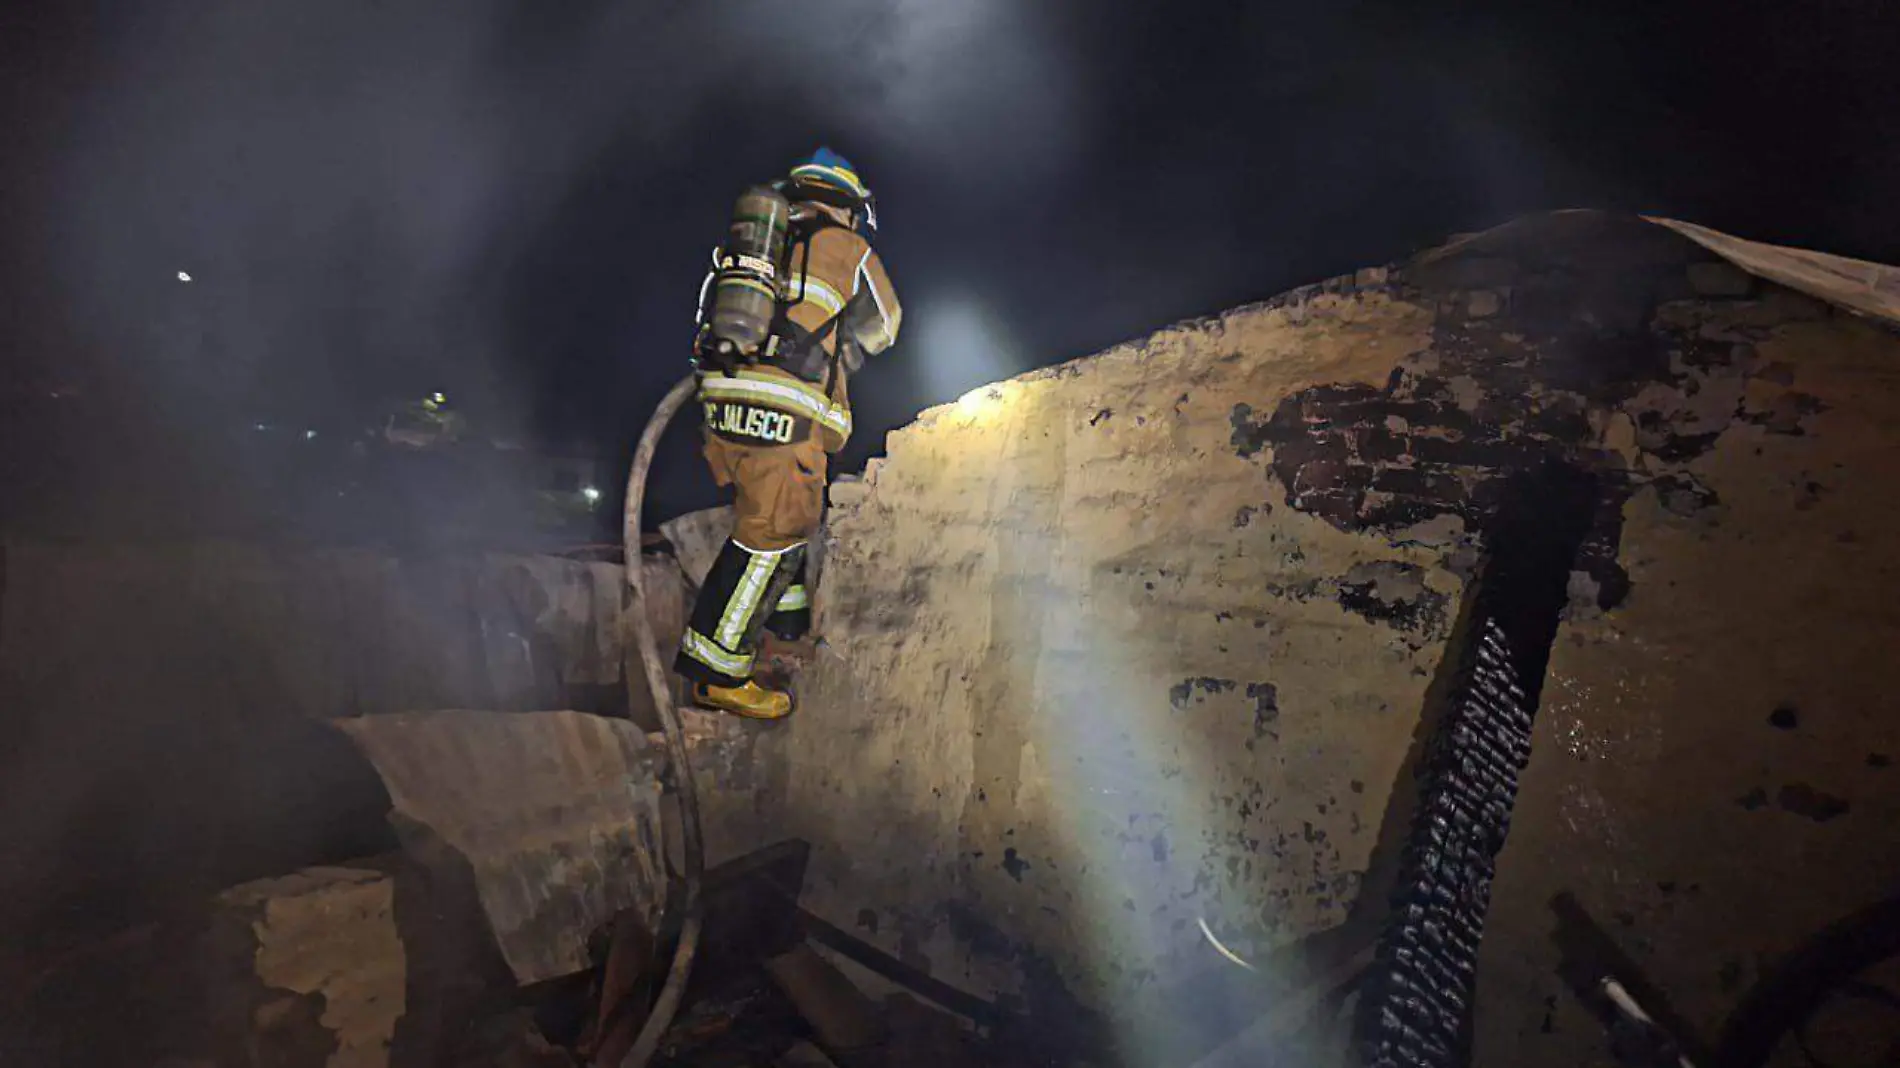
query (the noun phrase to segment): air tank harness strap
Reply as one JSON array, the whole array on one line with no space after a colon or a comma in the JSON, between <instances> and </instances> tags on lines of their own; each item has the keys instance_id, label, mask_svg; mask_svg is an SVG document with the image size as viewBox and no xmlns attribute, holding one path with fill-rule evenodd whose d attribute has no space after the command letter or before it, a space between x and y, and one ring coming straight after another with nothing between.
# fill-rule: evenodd
<instances>
[{"instance_id":1,"label":"air tank harness strap","mask_svg":"<svg viewBox=\"0 0 1900 1068\"><path fill-rule=\"evenodd\" d=\"M788 271L788 278L796 277L795 288L778 302L769 333L778 338L770 361L806 381L817 381L818 369L815 354L822 352L825 341L838 329L848 303L843 294L834 294L832 298L840 304L820 326L807 333L789 318L790 309L806 300L810 294L812 280L809 271L812 242L818 232L844 226L820 212L800 219L795 208L791 236L786 253L787 267L796 257L799 261L796 271ZM835 359L829 363L835 379Z\"/></svg>"}]
</instances>

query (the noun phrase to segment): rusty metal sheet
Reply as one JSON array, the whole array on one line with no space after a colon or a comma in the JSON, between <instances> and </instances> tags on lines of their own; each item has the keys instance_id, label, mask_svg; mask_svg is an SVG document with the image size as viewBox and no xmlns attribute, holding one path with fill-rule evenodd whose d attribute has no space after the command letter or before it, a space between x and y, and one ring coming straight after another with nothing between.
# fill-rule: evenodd
<instances>
[{"instance_id":1,"label":"rusty metal sheet","mask_svg":"<svg viewBox=\"0 0 1900 1068\"><path fill-rule=\"evenodd\" d=\"M1900 268L1826 253L1767 244L1739 238L1690 223L1665 218L1644 216L1648 221L1672 229L1751 274L1773 281L1822 300L1900 325Z\"/></svg>"},{"instance_id":2,"label":"rusty metal sheet","mask_svg":"<svg viewBox=\"0 0 1900 1068\"><path fill-rule=\"evenodd\" d=\"M632 909L652 924L657 918L665 887L658 773L661 758L634 723L568 711L517 713L447 710L396 714L336 721L380 774L391 798L393 820L411 852L427 864L432 851L414 837L425 832L467 861L502 955L522 985L585 969L585 938L622 909Z\"/></svg>"}]
</instances>

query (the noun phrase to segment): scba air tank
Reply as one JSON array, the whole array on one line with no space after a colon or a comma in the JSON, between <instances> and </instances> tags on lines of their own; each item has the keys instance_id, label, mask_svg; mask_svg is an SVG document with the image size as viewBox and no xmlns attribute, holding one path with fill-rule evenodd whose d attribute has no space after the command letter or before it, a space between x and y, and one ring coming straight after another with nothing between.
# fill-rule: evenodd
<instances>
[{"instance_id":1,"label":"scba air tank","mask_svg":"<svg viewBox=\"0 0 1900 1068\"><path fill-rule=\"evenodd\" d=\"M754 356L767 340L779 299L778 267L786 245L791 207L786 197L773 186L759 185L746 189L735 205L727 241L719 255L708 319L712 343L724 357Z\"/></svg>"}]
</instances>

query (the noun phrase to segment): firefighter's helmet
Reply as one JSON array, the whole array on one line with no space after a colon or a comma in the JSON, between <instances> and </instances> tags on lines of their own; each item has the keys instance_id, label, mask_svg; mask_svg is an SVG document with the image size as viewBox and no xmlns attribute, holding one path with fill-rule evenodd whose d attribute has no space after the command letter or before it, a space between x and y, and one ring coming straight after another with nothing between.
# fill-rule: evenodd
<instances>
[{"instance_id":1,"label":"firefighter's helmet","mask_svg":"<svg viewBox=\"0 0 1900 1068\"><path fill-rule=\"evenodd\" d=\"M790 177L795 190L816 193L815 198L848 209L867 229L875 230L877 225L874 196L851 163L828 147L820 147L810 156L796 164L791 170Z\"/></svg>"}]
</instances>

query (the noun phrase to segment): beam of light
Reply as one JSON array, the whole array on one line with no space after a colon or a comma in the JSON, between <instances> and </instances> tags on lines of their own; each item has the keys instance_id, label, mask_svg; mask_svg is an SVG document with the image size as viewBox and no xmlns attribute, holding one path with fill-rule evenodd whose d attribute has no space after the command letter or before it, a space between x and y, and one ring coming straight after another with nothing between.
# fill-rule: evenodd
<instances>
[{"instance_id":1,"label":"beam of light","mask_svg":"<svg viewBox=\"0 0 1900 1068\"><path fill-rule=\"evenodd\" d=\"M1258 971L1254 966L1222 943L1207 924L1205 917L1197 917L1197 923L1209 944L1222 956L1231 962L1249 971Z\"/></svg>"},{"instance_id":2,"label":"beam of light","mask_svg":"<svg viewBox=\"0 0 1900 1068\"><path fill-rule=\"evenodd\" d=\"M1164 649L1109 625L1087 594L1048 611L1039 622L1045 652L1026 668L1037 708L1031 719L1034 750L1062 756L1049 760L1048 789L1035 819L1044 825L1063 869L1077 874L1067 887L1075 893L1073 929L1087 934L1071 943L1085 998L1113 1019L1117 1045L1131 1052L1131 1063L1170 1064L1175 1056L1156 1012L1175 1018L1194 1015L1193 1006L1159 1006L1155 996L1161 988L1201 968L1203 936L1192 925L1204 908L1250 913L1264 903L1240 897L1226 879L1200 888L1197 872L1222 848L1222 827L1208 796L1214 779L1207 751L1166 718L1167 682L1176 670ZM1049 575L1023 574L1024 599L1034 600L1036 583L1093 585L1084 574L1115 548L1082 532L1070 531L1032 569ZM1004 408L1011 423L1032 428L1044 414L1033 401L1015 399ZM999 478L1004 494L1021 489Z\"/></svg>"},{"instance_id":3,"label":"beam of light","mask_svg":"<svg viewBox=\"0 0 1900 1068\"><path fill-rule=\"evenodd\" d=\"M1212 1006L1171 1000L1180 983L1202 975L1238 982L1273 969L1249 959L1326 921L1299 899L1307 863L1326 863L1324 847L1300 838L1300 817L1280 807L1313 787L1297 764L1309 745L1263 741L1258 755L1237 748L1258 715L1246 686L1280 642L1263 630L1222 638L1199 612L1224 566L1207 558L1206 523L1178 490L1117 499L1144 483L1141 437L1118 439L1089 420L1118 397L1076 397L1073 388L1041 375L965 391L937 417L973 425L954 461L982 469L975 481L988 505L951 539L979 544L988 570L987 648L1001 651L971 702L988 704L1022 733L1009 804L1021 857L1060 873L1047 883L987 876L974 885L1010 935L1047 949L1075 998L1106 1015L1130 1064L1179 1063L1172 1037L1182 1027L1220 1026ZM928 362L937 352L919 345L915 355Z\"/></svg>"},{"instance_id":4,"label":"beam of light","mask_svg":"<svg viewBox=\"0 0 1900 1068\"><path fill-rule=\"evenodd\" d=\"M1211 754L1166 717L1167 681L1177 670L1165 648L1105 625L1093 597L1086 593L1045 616L1044 634L1063 634L1085 646L1043 658L1036 668L1038 749L1070 754L1052 773L1047 815L1062 848L1073 853L1072 870L1086 871L1075 886L1087 930L1094 932L1083 949L1098 976L1142 970L1179 977L1195 970L1199 937L1187 923L1216 902L1225 911L1251 912L1263 903L1239 897L1226 879L1199 890L1196 872L1227 847L1211 795L1216 776L1207 763ZM1165 1063L1170 1056L1152 1017L1151 990L1125 984L1104 988L1123 1045L1143 1055L1142 1063ZM1120 554L1104 539L1072 531L1051 562L1059 586L1095 584L1081 572L1094 561ZM1032 404L1010 404L1033 426Z\"/></svg>"},{"instance_id":5,"label":"beam of light","mask_svg":"<svg viewBox=\"0 0 1900 1068\"><path fill-rule=\"evenodd\" d=\"M998 319L973 298L959 297L931 302L914 314L917 324L914 364L924 396L933 400L961 395L966 399L1024 370L1027 366Z\"/></svg>"},{"instance_id":6,"label":"beam of light","mask_svg":"<svg viewBox=\"0 0 1900 1068\"><path fill-rule=\"evenodd\" d=\"M1166 1003L1165 990L1208 967L1253 966L1212 936L1205 915L1225 916L1248 942L1268 936L1278 921L1263 881L1234 863L1248 854L1247 838L1264 832L1261 813L1236 817L1222 795L1236 789L1237 768L1189 717L1172 707L1172 688L1204 661L1178 633L1156 633L1146 618L1159 607L1125 569L1173 568L1182 563L1181 539L1194 522L1186 509L1140 509L1109 523L1080 525L1068 516L1073 505L1120 485L1112 450L1091 464L1076 457L1090 448L1085 421L1045 381L1016 381L966 392L945 414L992 424L979 439L995 443L992 501L1035 501L1034 513L1048 518L997 528L990 549L999 573L990 612L995 647L1026 650L992 700L1025 707L1025 743L1018 783L1038 785L1015 803L1064 877L1061 897L1020 903L1059 908L1062 927L1025 930L1025 936L1063 948L1062 972L1083 1001L1107 1013L1132 1063L1171 1063L1170 1037L1195 1007ZM1210 964L1203 941L1212 942L1227 964Z\"/></svg>"}]
</instances>

